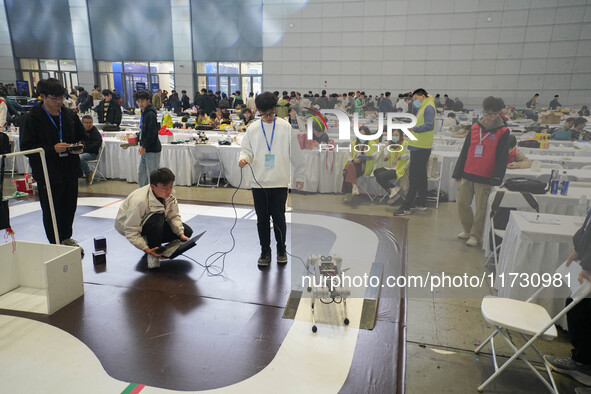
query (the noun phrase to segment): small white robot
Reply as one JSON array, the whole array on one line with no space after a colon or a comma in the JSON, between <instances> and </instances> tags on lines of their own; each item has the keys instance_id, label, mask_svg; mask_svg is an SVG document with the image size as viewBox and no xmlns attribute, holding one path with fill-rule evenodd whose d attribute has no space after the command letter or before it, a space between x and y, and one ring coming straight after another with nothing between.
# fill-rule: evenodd
<instances>
[{"instance_id":1,"label":"small white robot","mask_svg":"<svg viewBox=\"0 0 591 394\"><path fill-rule=\"evenodd\" d=\"M336 255L323 256L317 255L311 255L308 259L306 266L309 273L311 265L313 267L314 277L313 286L308 286L307 290L311 295L312 321L313 321L312 332L317 333L315 313L315 303L317 299L323 304L343 304L344 316L344 324L348 326L349 320L347 317L346 299L350 294L350 290L342 286L342 277L338 280L333 281L332 278L338 277L344 272L341 267L342 265L342 258Z\"/></svg>"}]
</instances>

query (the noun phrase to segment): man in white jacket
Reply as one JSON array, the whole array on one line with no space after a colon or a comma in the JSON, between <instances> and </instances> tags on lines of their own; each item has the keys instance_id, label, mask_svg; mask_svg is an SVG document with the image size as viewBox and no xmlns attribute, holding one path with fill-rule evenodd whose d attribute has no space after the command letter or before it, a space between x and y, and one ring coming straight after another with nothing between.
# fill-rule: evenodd
<instances>
[{"instance_id":1,"label":"man in white jacket","mask_svg":"<svg viewBox=\"0 0 591 394\"><path fill-rule=\"evenodd\" d=\"M116 218L115 229L129 240L134 246L147 254L148 269L159 268L162 256L155 251L163 244L177 239L188 241L193 231L190 227L182 222L179 213L177 200L173 192L173 185L175 177L171 170L167 168L160 168L150 174L150 184L140 188L131 193L121 205Z\"/></svg>"},{"instance_id":2,"label":"man in white jacket","mask_svg":"<svg viewBox=\"0 0 591 394\"><path fill-rule=\"evenodd\" d=\"M273 217L273 224L277 246L277 264L287 264L285 209L291 172L291 162L296 169L295 182L297 190L303 189L304 163L296 136L288 122L275 116L275 110L277 103L277 98L272 92L266 92L256 96L256 106L261 116L260 120L256 120L248 127L241 144L242 148L238 164L242 172L247 164L251 166L255 178L251 184L255 210L257 215L257 226L261 249L261 255L257 262L260 267L265 267L269 265L271 260L270 235L270 218Z\"/></svg>"}]
</instances>

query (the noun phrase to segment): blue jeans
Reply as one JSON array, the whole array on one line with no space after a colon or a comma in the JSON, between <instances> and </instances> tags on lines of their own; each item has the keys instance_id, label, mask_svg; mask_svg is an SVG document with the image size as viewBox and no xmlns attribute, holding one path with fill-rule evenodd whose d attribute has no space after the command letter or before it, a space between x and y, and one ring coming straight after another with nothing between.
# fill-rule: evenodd
<instances>
[{"instance_id":1,"label":"blue jeans","mask_svg":"<svg viewBox=\"0 0 591 394\"><path fill-rule=\"evenodd\" d=\"M80 166L84 176L86 176L91 172L88 164L87 161L96 160L97 158L97 154L91 153L83 153L79 155L80 159Z\"/></svg>"},{"instance_id":2,"label":"blue jeans","mask_svg":"<svg viewBox=\"0 0 591 394\"><path fill-rule=\"evenodd\" d=\"M154 171L158 169L160 165L160 160L161 152L147 152L140 156L140 161L138 171L138 182L140 187L142 187L149 184L149 175Z\"/></svg>"}]
</instances>

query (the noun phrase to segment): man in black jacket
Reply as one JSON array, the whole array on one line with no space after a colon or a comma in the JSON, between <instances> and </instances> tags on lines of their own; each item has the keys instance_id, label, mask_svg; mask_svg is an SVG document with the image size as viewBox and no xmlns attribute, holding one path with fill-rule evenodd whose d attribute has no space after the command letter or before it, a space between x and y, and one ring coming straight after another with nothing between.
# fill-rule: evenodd
<instances>
[{"instance_id":1,"label":"man in black jacket","mask_svg":"<svg viewBox=\"0 0 591 394\"><path fill-rule=\"evenodd\" d=\"M567 313L567 317L568 331L571 338L571 343L574 348L571 352L571 356L562 358L548 355L544 356L551 368L557 372L569 375L578 381L588 386L591 386L591 298L585 298ZM591 210L588 210L586 218L581 228L577 231L573 237L574 250L566 261L568 267L573 261L579 260L582 270L578 278L571 278L571 280L584 280L591 281ZM573 300L569 298L566 302L566 305L570 304Z\"/></svg>"},{"instance_id":2,"label":"man in black jacket","mask_svg":"<svg viewBox=\"0 0 591 394\"><path fill-rule=\"evenodd\" d=\"M118 126L121 122L122 116L122 112L119 103L113 100L113 95L111 91L106 89L102 91L104 99L100 101L98 105L94 109L97 113L99 123L108 123Z\"/></svg>"},{"instance_id":3,"label":"man in black jacket","mask_svg":"<svg viewBox=\"0 0 591 394\"><path fill-rule=\"evenodd\" d=\"M390 98L391 94L391 92L385 92L385 97L381 98L381 99L378 106L379 106L379 110L380 112L385 114L386 113L395 112L395 111L394 107Z\"/></svg>"},{"instance_id":4,"label":"man in black jacket","mask_svg":"<svg viewBox=\"0 0 591 394\"><path fill-rule=\"evenodd\" d=\"M80 156L80 165L83 175L86 179L87 185L90 185L94 176L94 171L91 171L87 162L92 160L96 160L100 149L102 145L102 137L99 132L93 124L93 119L91 115L84 115L82 118L82 123L87 134L87 140L83 142L84 146L83 152Z\"/></svg>"},{"instance_id":5,"label":"man in black jacket","mask_svg":"<svg viewBox=\"0 0 591 394\"><path fill-rule=\"evenodd\" d=\"M161 145L158 135L159 127L157 120L157 114L155 109L151 102L151 98L149 92L145 90L138 91L135 98L138 107L142 110L140 124L139 145L140 161L138 171L138 182L140 187L146 186L149 182L149 175L160 167Z\"/></svg>"},{"instance_id":6,"label":"man in black jacket","mask_svg":"<svg viewBox=\"0 0 591 394\"><path fill-rule=\"evenodd\" d=\"M92 97L84 88L80 87L77 89L79 90L79 94L78 98L77 103L76 103L80 112L81 113L85 113L90 109L91 109L93 105L93 101Z\"/></svg>"},{"instance_id":7,"label":"man in black jacket","mask_svg":"<svg viewBox=\"0 0 591 394\"><path fill-rule=\"evenodd\" d=\"M563 105L558 102L559 95L555 95L553 100L549 103L549 109L552 110L556 110L557 108L562 106Z\"/></svg>"},{"instance_id":8,"label":"man in black jacket","mask_svg":"<svg viewBox=\"0 0 591 394\"><path fill-rule=\"evenodd\" d=\"M191 108L190 101L189 97L187 96L187 92L186 90L182 90L181 105L182 110L184 111L190 108Z\"/></svg>"},{"instance_id":9,"label":"man in black jacket","mask_svg":"<svg viewBox=\"0 0 591 394\"><path fill-rule=\"evenodd\" d=\"M74 217L77 205L78 187L78 179L81 174L79 154L82 153L82 148L71 152L69 147L87 139L87 135L77 115L63 105L65 89L59 80L52 78L45 80L40 80L37 86L37 91L43 101L24 116L21 127L20 136L20 151L38 148L44 148L57 226L59 243L70 246L79 246L71 237ZM56 242L49 202L40 156L35 154L28 156L34 179L37 181L40 202L43 213L43 219L46 235L50 243Z\"/></svg>"}]
</instances>

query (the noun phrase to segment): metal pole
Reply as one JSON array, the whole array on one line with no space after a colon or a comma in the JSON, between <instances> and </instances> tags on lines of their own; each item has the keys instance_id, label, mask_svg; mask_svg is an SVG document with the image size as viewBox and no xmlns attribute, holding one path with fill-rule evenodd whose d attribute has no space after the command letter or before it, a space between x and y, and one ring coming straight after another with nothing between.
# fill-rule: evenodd
<instances>
[{"instance_id":1,"label":"metal pole","mask_svg":"<svg viewBox=\"0 0 591 394\"><path fill-rule=\"evenodd\" d=\"M50 181L48 173L47 168L45 157L45 151L41 148L38 148L29 150L16 152L3 155L1 156L7 157L11 157L20 156L37 153L40 154L44 177L46 182L46 189L48 197L51 216L55 239L57 245L60 244L58 231L57 224L53 202Z\"/></svg>"}]
</instances>

